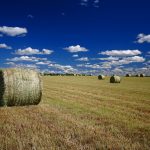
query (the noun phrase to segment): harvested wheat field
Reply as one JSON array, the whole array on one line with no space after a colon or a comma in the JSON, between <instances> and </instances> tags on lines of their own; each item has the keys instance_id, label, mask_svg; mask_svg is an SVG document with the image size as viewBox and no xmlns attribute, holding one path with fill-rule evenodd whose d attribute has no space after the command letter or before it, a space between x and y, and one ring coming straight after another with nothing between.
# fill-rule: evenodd
<instances>
[{"instance_id":1,"label":"harvested wheat field","mask_svg":"<svg viewBox=\"0 0 150 150\"><path fill-rule=\"evenodd\" d=\"M65 149L78 150L86 149L93 150L108 150L118 150L122 149L129 150L150 150L150 78L147 77L139 78L134 77L130 78L122 78L122 82L119 84L110 84L108 76L105 80L98 80L97 77L59 77L48 77L43 77L43 100L39 105L35 106L11 107L0 107L0 150L51 150L56 149L67 150Z\"/></svg>"}]
</instances>

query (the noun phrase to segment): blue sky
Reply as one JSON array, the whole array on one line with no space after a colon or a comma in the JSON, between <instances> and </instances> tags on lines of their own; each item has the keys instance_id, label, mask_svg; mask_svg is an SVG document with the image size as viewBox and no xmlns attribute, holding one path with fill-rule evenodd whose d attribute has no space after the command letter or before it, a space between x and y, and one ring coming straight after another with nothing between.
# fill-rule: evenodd
<instances>
[{"instance_id":1,"label":"blue sky","mask_svg":"<svg viewBox=\"0 0 150 150\"><path fill-rule=\"evenodd\" d=\"M150 75L150 16L150 0L46 0L40 1L30 0L25 0L19 1L15 0L11 1L6 0L1 2L0 17L0 68L13 67L25 67L34 68L42 71L46 71L62 73L80 73L97 74L101 73L106 74L146 73Z\"/></svg>"}]
</instances>

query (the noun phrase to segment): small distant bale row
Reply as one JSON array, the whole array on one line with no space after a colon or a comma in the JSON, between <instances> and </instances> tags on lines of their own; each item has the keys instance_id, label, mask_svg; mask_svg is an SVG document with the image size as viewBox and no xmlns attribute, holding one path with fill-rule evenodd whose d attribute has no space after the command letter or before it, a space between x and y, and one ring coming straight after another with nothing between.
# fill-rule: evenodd
<instances>
[{"instance_id":1,"label":"small distant bale row","mask_svg":"<svg viewBox=\"0 0 150 150\"><path fill-rule=\"evenodd\" d=\"M14 68L12 69L8 69L0 70L0 106L17 106L32 105L36 105L40 103L42 95L42 85L41 81L40 74L34 71L29 69Z\"/></svg>"},{"instance_id":2,"label":"small distant bale row","mask_svg":"<svg viewBox=\"0 0 150 150\"><path fill-rule=\"evenodd\" d=\"M133 75L133 77L145 77L145 74L135 74L137 75ZM130 74L126 74L126 77L132 77L132 75Z\"/></svg>"},{"instance_id":3,"label":"small distant bale row","mask_svg":"<svg viewBox=\"0 0 150 150\"><path fill-rule=\"evenodd\" d=\"M121 78L118 76L114 75L110 77L110 83L120 83L121 82ZM105 76L103 75L99 75L98 78L100 80L104 80L105 78Z\"/></svg>"},{"instance_id":4,"label":"small distant bale row","mask_svg":"<svg viewBox=\"0 0 150 150\"><path fill-rule=\"evenodd\" d=\"M145 74L136 74L136 77L145 77Z\"/></svg>"}]
</instances>

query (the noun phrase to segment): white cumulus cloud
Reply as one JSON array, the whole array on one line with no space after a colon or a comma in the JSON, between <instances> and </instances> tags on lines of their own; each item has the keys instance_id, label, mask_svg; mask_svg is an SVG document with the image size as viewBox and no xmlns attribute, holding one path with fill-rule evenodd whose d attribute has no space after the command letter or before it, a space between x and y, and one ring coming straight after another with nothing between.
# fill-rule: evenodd
<instances>
[{"instance_id":1,"label":"white cumulus cloud","mask_svg":"<svg viewBox=\"0 0 150 150\"><path fill-rule=\"evenodd\" d=\"M79 61L89 61L89 58L87 57L82 57L75 60Z\"/></svg>"},{"instance_id":2,"label":"white cumulus cloud","mask_svg":"<svg viewBox=\"0 0 150 150\"><path fill-rule=\"evenodd\" d=\"M13 62L7 62L4 64L11 65L15 65L15 63Z\"/></svg>"},{"instance_id":3,"label":"white cumulus cloud","mask_svg":"<svg viewBox=\"0 0 150 150\"><path fill-rule=\"evenodd\" d=\"M45 49L43 49L41 53L42 54L44 54L49 55L53 53L53 50Z\"/></svg>"},{"instance_id":4,"label":"white cumulus cloud","mask_svg":"<svg viewBox=\"0 0 150 150\"><path fill-rule=\"evenodd\" d=\"M81 0L80 5L83 6L88 6L88 4L89 0Z\"/></svg>"},{"instance_id":5,"label":"white cumulus cloud","mask_svg":"<svg viewBox=\"0 0 150 150\"><path fill-rule=\"evenodd\" d=\"M108 62L104 62L102 63L103 65L112 66L117 66L129 64L134 63L140 63L145 61L145 58L144 58L140 56L133 56L131 57L124 57L118 60L113 60Z\"/></svg>"},{"instance_id":6,"label":"white cumulus cloud","mask_svg":"<svg viewBox=\"0 0 150 150\"><path fill-rule=\"evenodd\" d=\"M81 45L77 45L75 46L71 46L64 48L66 50L72 53L83 52L87 52L89 50L84 47L79 46Z\"/></svg>"},{"instance_id":7,"label":"white cumulus cloud","mask_svg":"<svg viewBox=\"0 0 150 150\"><path fill-rule=\"evenodd\" d=\"M32 69L37 71L41 71L40 70L37 65L33 64L15 64L15 67L20 68L27 68Z\"/></svg>"},{"instance_id":8,"label":"white cumulus cloud","mask_svg":"<svg viewBox=\"0 0 150 150\"><path fill-rule=\"evenodd\" d=\"M64 72L65 73L75 73L77 70L70 65L66 65L54 64L49 64L49 66L48 64L49 68L53 68L58 69Z\"/></svg>"},{"instance_id":9,"label":"white cumulus cloud","mask_svg":"<svg viewBox=\"0 0 150 150\"><path fill-rule=\"evenodd\" d=\"M15 62L20 61L24 61L35 62L39 62L37 61L42 60L46 61L48 59L46 58L42 58L32 57L26 56L22 56L20 57L8 58L7 61Z\"/></svg>"},{"instance_id":10,"label":"white cumulus cloud","mask_svg":"<svg viewBox=\"0 0 150 150\"><path fill-rule=\"evenodd\" d=\"M38 65L48 65L53 62L49 61L41 61L36 63Z\"/></svg>"},{"instance_id":11,"label":"white cumulus cloud","mask_svg":"<svg viewBox=\"0 0 150 150\"><path fill-rule=\"evenodd\" d=\"M90 60L103 60L110 61L115 60L119 60L119 57L115 57L109 56L111 57L101 58L93 58Z\"/></svg>"},{"instance_id":12,"label":"white cumulus cloud","mask_svg":"<svg viewBox=\"0 0 150 150\"><path fill-rule=\"evenodd\" d=\"M100 0L94 0L93 2L93 6L97 8L99 7L99 4Z\"/></svg>"},{"instance_id":13,"label":"white cumulus cloud","mask_svg":"<svg viewBox=\"0 0 150 150\"><path fill-rule=\"evenodd\" d=\"M79 57L79 55L77 54L75 54L71 57Z\"/></svg>"},{"instance_id":14,"label":"white cumulus cloud","mask_svg":"<svg viewBox=\"0 0 150 150\"><path fill-rule=\"evenodd\" d=\"M140 44L145 42L150 43L150 34L148 35L146 35L142 33L140 33L139 35L138 33L137 39L137 43L141 43Z\"/></svg>"},{"instance_id":15,"label":"white cumulus cloud","mask_svg":"<svg viewBox=\"0 0 150 150\"><path fill-rule=\"evenodd\" d=\"M83 67L87 68L98 69L103 68L98 64L77 64L77 67Z\"/></svg>"},{"instance_id":16,"label":"white cumulus cloud","mask_svg":"<svg viewBox=\"0 0 150 150\"><path fill-rule=\"evenodd\" d=\"M100 0L81 0L80 3L81 6L86 6L84 7L91 6L98 8L99 6L99 4Z\"/></svg>"},{"instance_id":17,"label":"white cumulus cloud","mask_svg":"<svg viewBox=\"0 0 150 150\"><path fill-rule=\"evenodd\" d=\"M121 57L126 56L133 56L141 54L141 51L137 50L108 50L106 51L100 52L99 54L111 56L123 56Z\"/></svg>"},{"instance_id":18,"label":"white cumulus cloud","mask_svg":"<svg viewBox=\"0 0 150 150\"><path fill-rule=\"evenodd\" d=\"M26 28L16 27L11 27L3 26L1 27L0 28L0 33L4 34L8 36L14 36L12 37L20 35L25 34L27 33L27 29Z\"/></svg>"},{"instance_id":19,"label":"white cumulus cloud","mask_svg":"<svg viewBox=\"0 0 150 150\"><path fill-rule=\"evenodd\" d=\"M33 19L34 17L34 16L30 14L28 15L27 16L27 17Z\"/></svg>"},{"instance_id":20,"label":"white cumulus cloud","mask_svg":"<svg viewBox=\"0 0 150 150\"><path fill-rule=\"evenodd\" d=\"M18 49L15 53L15 54L20 55L34 55L39 54L48 55L52 53L53 53L53 51L48 49L44 49L41 51L37 49L34 49L30 47L23 49Z\"/></svg>"},{"instance_id":21,"label":"white cumulus cloud","mask_svg":"<svg viewBox=\"0 0 150 150\"><path fill-rule=\"evenodd\" d=\"M140 56L132 56L134 57L128 57L123 59L130 62L144 62L145 60L146 59Z\"/></svg>"},{"instance_id":22,"label":"white cumulus cloud","mask_svg":"<svg viewBox=\"0 0 150 150\"><path fill-rule=\"evenodd\" d=\"M7 45L4 43L2 44L0 44L0 49L12 49L12 47Z\"/></svg>"}]
</instances>

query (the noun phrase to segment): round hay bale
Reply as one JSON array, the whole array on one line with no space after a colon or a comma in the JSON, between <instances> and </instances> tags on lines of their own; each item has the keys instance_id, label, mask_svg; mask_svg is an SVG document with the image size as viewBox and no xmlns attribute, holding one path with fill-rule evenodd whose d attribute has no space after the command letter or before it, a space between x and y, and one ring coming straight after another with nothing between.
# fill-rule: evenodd
<instances>
[{"instance_id":1,"label":"round hay bale","mask_svg":"<svg viewBox=\"0 0 150 150\"><path fill-rule=\"evenodd\" d=\"M131 77L131 74L126 74L126 77Z\"/></svg>"},{"instance_id":2,"label":"round hay bale","mask_svg":"<svg viewBox=\"0 0 150 150\"><path fill-rule=\"evenodd\" d=\"M140 74L140 77L145 77L145 74Z\"/></svg>"},{"instance_id":3,"label":"round hay bale","mask_svg":"<svg viewBox=\"0 0 150 150\"><path fill-rule=\"evenodd\" d=\"M140 74L137 74L136 77L140 77Z\"/></svg>"},{"instance_id":4,"label":"round hay bale","mask_svg":"<svg viewBox=\"0 0 150 150\"><path fill-rule=\"evenodd\" d=\"M41 81L40 74L32 70L26 69L20 69L14 68L12 69L5 69L0 71L0 106L14 106L33 105L37 105L41 101L42 93L42 85Z\"/></svg>"},{"instance_id":5,"label":"round hay bale","mask_svg":"<svg viewBox=\"0 0 150 150\"><path fill-rule=\"evenodd\" d=\"M98 78L100 80L104 80L105 78L105 76L103 75L99 75Z\"/></svg>"},{"instance_id":6,"label":"round hay bale","mask_svg":"<svg viewBox=\"0 0 150 150\"><path fill-rule=\"evenodd\" d=\"M120 83L121 82L121 78L118 76L115 75L110 78L110 83Z\"/></svg>"}]
</instances>

